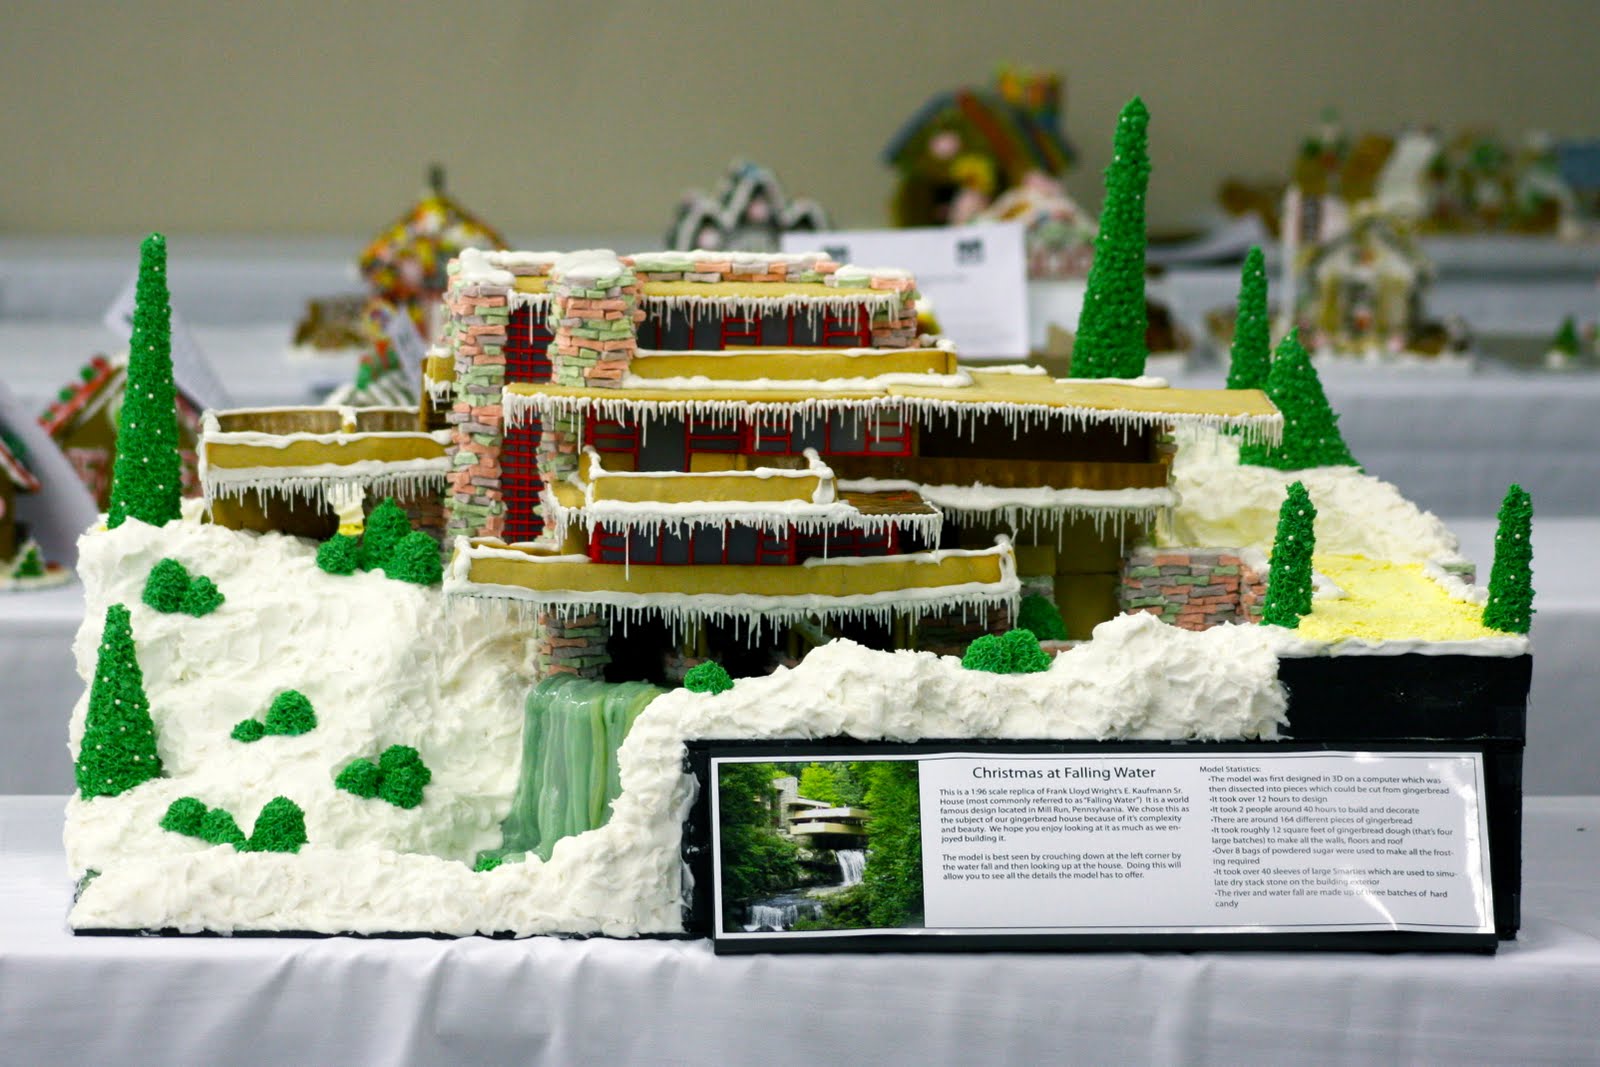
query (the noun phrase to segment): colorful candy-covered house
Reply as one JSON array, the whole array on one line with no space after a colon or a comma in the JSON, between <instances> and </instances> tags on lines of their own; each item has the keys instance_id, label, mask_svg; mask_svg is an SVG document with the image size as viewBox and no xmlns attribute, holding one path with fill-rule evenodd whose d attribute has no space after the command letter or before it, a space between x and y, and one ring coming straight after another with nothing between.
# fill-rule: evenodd
<instances>
[{"instance_id":1,"label":"colorful candy-covered house","mask_svg":"<svg viewBox=\"0 0 1600 1067\"><path fill-rule=\"evenodd\" d=\"M892 208L894 223L900 226L940 225L968 220L998 195L1021 184L1029 174L1062 176L1075 156L1061 129L1060 79L1053 75L1002 71L993 89L963 88L934 94L904 123L883 149L882 159L899 173Z\"/></svg>"},{"instance_id":2,"label":"colorful candy-covered house","mask_svg":"<svg viewBox=\"0 0 1600 1067\"><path fill-rule=\"evenodd\" d=\"M16 518L16 500L19 494L37 492L40 488L40 483L27 467L15 442L8 440L7 435L0 433L0 574L7 573L22 544Z\"/></svg>"},{"instance_id":3,"label":"colorful candy-covered house","mask_svg":"<svg viewBox=\"0 0 1600 1067\"><path fill-rule=\"evenodd\" d=\"M917 333L914 280L903 271L846 267L817 254L655 253L627 257L593 250L566 255L468 252L453 264L445 338L451 364L432 384L454 396L447 415L455 431L446 523L458 546L446 585L455 594L512 599L544 614L547 665L597 675L607 668L607 642L627 641L629 664L647 662L650 642L728 658L754 636L787 630L787 653L835 633L897 646L957 648L980 632L1005 624L1025 591L1055 599L1073 637L1115 614L1125 545L1174 503L1162 437L1177 422L1238 426L1246 435L1274 438L1282 417L1258 391L1182 391L1141 383L1054 380L1036 367L963 368L949 342Z\"/></svg>"},{"instance_id":4,"label":"colorful candy-covered house","mask_svg":"<svg viewBox=\"0 0 1600 1067\"><path fill-rule=\"evenodd\" d=\"M126 385L126 354L115 357L97 355L82 367L76 379L65 386L39 420L65 454L103 511L108 507L112 472L116 454L117 415ZM177 394L178 423L184 495L191 496L199 493L196 450L200 418L199 406L180 389Z\"/></svg>"},{"instance_id":5,"label":"colorful candy-covered house","mask_svg":"<svg viewBox=\"0 0 1600 1067\"><path fill-rule=\"evenodd\" d=\"M686 195L680 203L666 238L668 249L718 249L773 253L781 247L783 233L812 232L830 229L829 217L819 202L805 197L789 197L773 170L748 161L735 161L729 168L713 196L697 190Z\"/></svg>"}]
</instances>

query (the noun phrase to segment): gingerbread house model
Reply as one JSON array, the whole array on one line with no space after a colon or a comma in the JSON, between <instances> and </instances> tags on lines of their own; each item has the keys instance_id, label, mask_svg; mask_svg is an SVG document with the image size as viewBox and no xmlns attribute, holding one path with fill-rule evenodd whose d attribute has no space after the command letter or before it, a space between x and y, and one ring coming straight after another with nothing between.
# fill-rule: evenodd
<instances>
[{"instance_id":1,"label":"gingerbread house model","mask_svg":"<svg viewBox=\"0 0 1600 1067\"><path fill-rule=\"evenodd\" d=\"M37 492L41 487L40 482L29 470L15 450L10 447L4 436L0 436L0 572L10 569L7 565L18 555L21 544L16 521L15 503L19 494Z\"/></svg>"},{"instance_id":2,"label":"gingerbread house model","mask_svg":"<svg viewBox=\"0 0 1600 1067\"><path fill-rule=\"evenodd\" d=\"M1055 599L1073 637L1116 614L1127 545L1174 503L1163 436L1178 423L1236 427L1249 438L1276 439L1282 416L1259 391L1177 391L1158 381L1058 381L1030 367L963 368L950 342L916 332L915 283L906 272L843 266L820 254L754 255L715 253L487 253L469 250L450 266L444 349L428 360L429 395L450 400L444 416L453 430L445 530L456 546L446 588L455 595L509 600L545 616L548 666L599 677L607 668L606 636L631 627L629 659L639 658L652 624L703 648L706 632L791 630L811 640L842 633L894 646L957 648L1013 610L1024 591Z\"/></svg>"}]
</instances>

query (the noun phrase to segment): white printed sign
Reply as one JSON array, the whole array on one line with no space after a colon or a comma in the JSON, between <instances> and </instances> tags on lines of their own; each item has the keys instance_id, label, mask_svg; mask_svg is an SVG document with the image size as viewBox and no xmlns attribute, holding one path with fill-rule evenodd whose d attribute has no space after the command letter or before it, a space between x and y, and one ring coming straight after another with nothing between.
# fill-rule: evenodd
<instances>
[{"instance_id":1,"label":"white printed sign","mask_svg":"<svg viewBox=\"0 0 1600 1067\"><path fill-rule=\"evenodd\" d=\"M203 409L220 410L233 406L228 394L186 323L173 307L170 321L171 351L174 380L178 389ZM104 324L126 344L131 340L136 299L137 272L103 315Z\"/></svg>"},{"instance_id":2,"label":"white printed sign","mask_svg":"<svg viewBox=\"0 0 1600 1067\"><path fill-rule=\"evenodd\" d=\"M1453 753L1357 753L1319 751L1272 754L942 755L919 760L926 927L961 931L1099 932L1213 932L1230 930L1494 932L1480 755Z\"/></svg>"},{"instance_id":3,"label":"white printed sign","mask_svg":"<svg viewBox=\"0 0 1600 1067\"><path fill-rule=\"evenodd\" d=\"M1024 229L1020 223L993 223L950 227L788 233L782 236L784 252L824 251L840 262L866 267L896 267L914 273L919 291L930 300L943 333L954 341L962 360L1021 359L1029 354Z\"/></svg>"}]
</instances>

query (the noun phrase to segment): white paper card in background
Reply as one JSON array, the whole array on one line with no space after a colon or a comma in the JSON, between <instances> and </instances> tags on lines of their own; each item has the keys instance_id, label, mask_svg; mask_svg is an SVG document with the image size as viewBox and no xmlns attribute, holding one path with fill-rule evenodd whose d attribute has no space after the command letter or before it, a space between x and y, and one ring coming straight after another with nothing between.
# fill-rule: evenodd
<instances>
[{"instance_id":1,"label":"white paper card in background","mask_svg":"<svg viewBox=\"0 0 1600 1067\"><path fill-rule=\"evenodd\" d=\"M926 927L943 930L1044 933L1405 930L1480 934L1494 932L1480 753L1288 751L1270 754L949 754L919 759Z\"/></svg>"},{"instance_id":2,"label":"white paper card in background","mask_svg":"<svg viewBox=\"0 0 1600 1067\"><path fill-rule=\"evenodd\" d=\"M174 305L171 314L171 352L174 380L179 390L193 400L201 409L220 410L233 406L226 390ZM125 345L130 341L136 300L137 272L105 312L104 323Z\"/></svg>"},{"instance_id":3,"label":"white paper card in background","mask_svg":"<svg viewBox=\"0 0 1600 1067\"><path fill-rule=\"evenodd\" d=\"M69 567L76 565L78 537L98 520L98 510L93 498L68 459L38 421L33 412L26 410L16 396L0 380L0 427L19 442L26 453L26 465L43 486L38 493L21 494L16 498L17 516L28 527L29 535L38 541L47 562L60 563Z\"/></svg>"},{"instance_id":4,"label":"white paper card in background","mask_svg":"<svg viewBox=\"0 0 1600 1067\"><path fill-rule=\"evenodd\" d=\"M865 267L895 267L913 272L919 291L930 300L942 332L953 340L963 361L1025 358L1029 352L1024 241L1024 227L1017 222L947 227L790 233L783 235L784 252L825 251L836 260Z\"/></svg>"},{"instance_id":5,"label":"white paper card in background","mask_svg":"<svg viewBox=\"0 0 1600 1067\"><path fill-rule=\"evenodd\" d=\"M376 310L381 327L406 375L406 380L415 382L420 379L427 350L427 346L410 315L404 311L392 306L380 306Z\"/></svg>"}]
</instances>

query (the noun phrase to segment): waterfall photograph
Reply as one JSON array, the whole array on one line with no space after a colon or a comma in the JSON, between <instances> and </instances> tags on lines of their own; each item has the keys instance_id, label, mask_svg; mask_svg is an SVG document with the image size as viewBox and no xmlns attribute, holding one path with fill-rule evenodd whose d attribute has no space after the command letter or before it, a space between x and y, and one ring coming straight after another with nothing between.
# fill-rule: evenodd
<instances>
[{"instance_id":1,"label":"waterfall photograph","mask_svg":"<svg viewBox=\"0 0 1600 1067\"><path fill-rule=\"evenodd\" d=\"M916 928L923 925L920 810L917 761L818 758L805 762L719 761L716 777L720 848L721 926L725 932L805 932L858 929Z\"/></svg>"}]
</instances>

